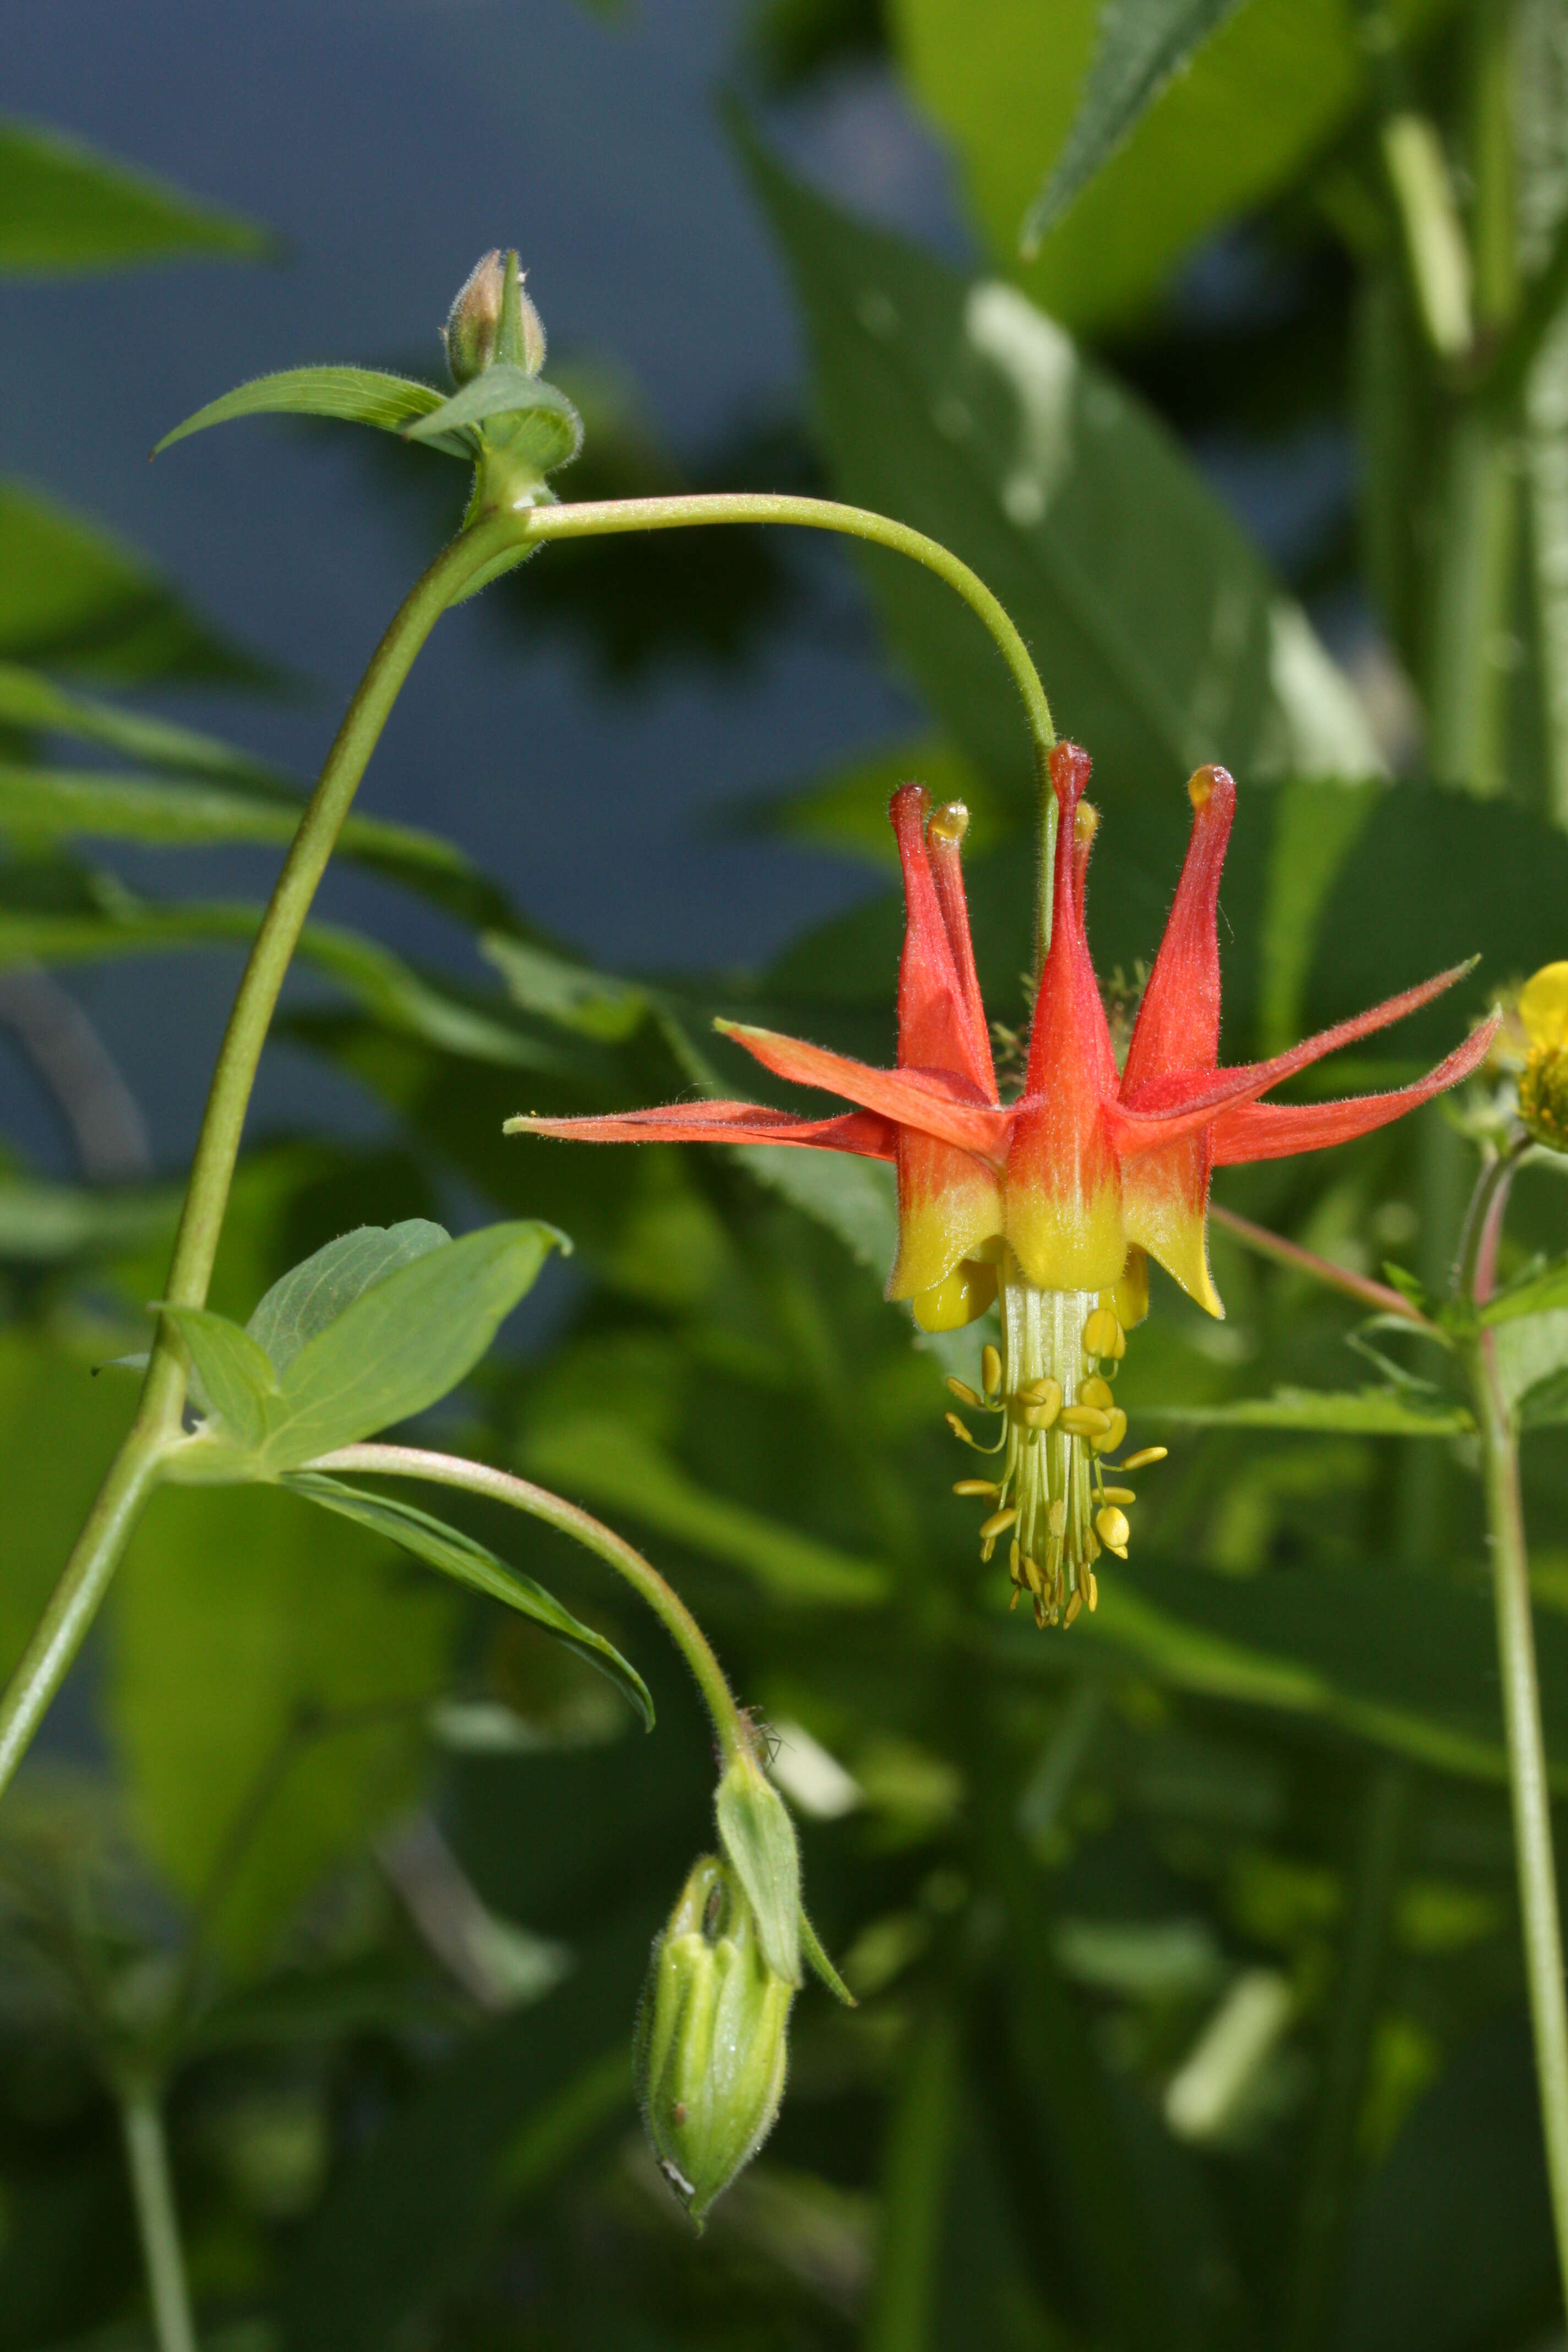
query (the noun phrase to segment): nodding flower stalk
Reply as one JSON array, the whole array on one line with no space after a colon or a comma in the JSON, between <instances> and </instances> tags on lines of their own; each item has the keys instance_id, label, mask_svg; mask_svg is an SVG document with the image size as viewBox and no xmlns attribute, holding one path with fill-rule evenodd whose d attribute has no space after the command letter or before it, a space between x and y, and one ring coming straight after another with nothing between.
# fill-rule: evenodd
<instances>
[{"instance_id":1,"label":"nodding flower stalk","mask_svg":"<svg viewBox=\"0 0 1568 2352\"><path fill-rule=\"evenodd\" d=\"M853 1108L815 1120L747 1102L716 1101L581 1118L517 1118L508 1128L571 1140L762 1142L850 1152L893 1161L898 1172L900 1241L886 1290L928 1331L956 1328L999 1307L999 1339L983 1349L979 1386L950 1381L960 1402L997 1427L984 1445L957 1412L947 1416L956 1436L994 1459L994 1470L959 1480L956 1491L983 1503L982 1559L1005 1541L1015 1599L1027 1593L1037 1624L1068 1623L1098 1599L1096 1563L1105 1552L1126 1557L1134 1493L1120 1480L1163 1456L1160 1447L1121 1455L1128 1424L1113 1387L1131 1328L1148 1309L1147 1258L1154 1257L1208 1313L1224 1314L1206 1261L1206 1213L1212 1168L1321 1149L1378 1129L1471 1074L1489 1052L1497 1022L1479 1029L1425 1077L1399 1090L1307 1106L1263 1104L1260 1097L1319 1059L1424 1006L1468 969L1457 966L1265 1062L1220 1067L1217 890L1237 798L1227 772L1205 766L1190 780L1193 835L1123 1066L1120 1068L1086 940L1086 887L1098 816L1083 797L1090 761L1078 746L1062 743L1048 757L1058 814L1049 946L1039 975L1022 1093L1001 1100L974 963L960 861L967 813L957 803L932 810L922 787L906 783L890 803L907 896L896 1067L883 1070L759 1027L717 1024L775 1076L838 1096Z\"/></svg>"}]
</instances>

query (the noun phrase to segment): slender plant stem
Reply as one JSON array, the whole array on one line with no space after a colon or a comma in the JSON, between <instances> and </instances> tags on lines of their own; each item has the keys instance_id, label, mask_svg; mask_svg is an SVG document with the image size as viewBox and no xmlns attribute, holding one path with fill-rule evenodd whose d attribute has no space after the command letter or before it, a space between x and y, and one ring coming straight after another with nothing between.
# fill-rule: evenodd
<instances>
[{"instance_id":1,"label":"slender plant stem","mask_svg":"<svg viewBox=\"0 0 1568 2352\"><path fill-rule=\"evenodd\" d=\"M324 1454L306 1466L311 1471L416 1478L460 1489L510 1506L560 1530L602 1558L623 1577L658 1618L688 1664L706 1706L725 1762L754 1757L754 1741L749 1725L698 1622L667 1580L631 1545L589 1514L543 1488L503 1471L437 1452L382 1444L360 1444Z\"/></svg>"},{"instance_id":2,"label":"slender plant stem","mask_svg":"<svg viewBox=\"0 0 1568 2352\"><path fill-rule=\"evenodd\" d=\"M196 2352L196 2339L187 2287L162 2108L156 2091L148 2086L125 2091L121 2099L122 2127L154 2327L159 2352Z\"/></svg>"},{"instance_id":3,"label":"slender plant stem","mask_svg":"<svg viewBox=\"0 0 1568 2352\"><path fill-rule=\"evenodd\" d=\"M529 542L626 531L731 524L791 525L829 530L880 545L920 564L942 579L965 601L990 633L1022 696L1041 774L1056 736L1047 695L1025 640L999 600L976 573L936 541L903 523L841 502L775 493L713 493L611 501L569 503L533 509L527 519Z\"/></svg>"},{"instance_id":4,"label":"slender plant stem","mask_svg":"<svg viewBox=\"0 0 1568 2352\"><path fill-rule=\"evenodd\" d=\"M827 530L879 544L922 565L955 590L991 633L1025 702L1043 803L1051 797L1047 760L1056 738L1046 694L1024 640L999 601L973 571L933 540L897 521L841 503L784 495L736 493L550 506L491 504L437 557L405 599L374 654L339 730L256 935L221 1046L188 1181L164 1294L170 1305L199 1307L205 1304L256 1074L279 994L312 901L366 766L415 658L443 611L501 557L555 540L714 524L780 524ZM171 1446L178 1442L189 1370L184 1347L166 1318L160 1323L136 1415L21 1664L0 1700L0 1791L4 1790L79 1649ZM689 1650L723 1743L735 1737L744 1748L743 1722L712 1660L712 1688ZM639 1563L678 1611L681 1606L646 1563ZM665 1605L645 1591L685 1648ZM610 1544L610 1533L579 1515Z\"/></svg>"},{"instance_id":5,"label":"slender plant stem","mask_svg":"<svg viewBox=\"0 0 1568 2352\"><path fill-rule=\"evenodd\" d=\"M1544 1738L1542 1722L1515 1417L1502 1383L1494 1332L1483 1328L1471 1348L1472 1386L1480 1442L1493 1580L1524 1952L1552 2204L1565 2308L1568 2305L1568 2009ZM1488 1165L1479 1181L1468 1222L1464 1289L1473 1306L1482 1306L1492 1291L1498 1244L1512 1174L1525 1146L1521 1140Z\"/></svg>"},{"instance_id":6,"label":"slender plant stem","mask_svg":"<svg viewBox=\"0 0 1568 2352\"><path fill-rule=\"evenodd\" d=\"M1253 1252L1306 1276L1381 1313L1396 1317L1429 1332L1438 1328L1411 1301L1391 1287L1358 1275L1212 1202L1209 1208L1210 1218Z\"/></svg>"},{"instance_id":7,"label":"slender plant stem","mask_svg":"<svg viewBox=\"0 0 1568 2352\"><path fill-rule=\"evenodd\" d=\"M959 2053L957 2023L950 2004L940 1997L913 2024L889 2123L881 2203L878 2263L865 2352L926 2352L934 2334L934 2293L942 2252L942 2213L952 2161Z\"/></svg>"}]
</instances>

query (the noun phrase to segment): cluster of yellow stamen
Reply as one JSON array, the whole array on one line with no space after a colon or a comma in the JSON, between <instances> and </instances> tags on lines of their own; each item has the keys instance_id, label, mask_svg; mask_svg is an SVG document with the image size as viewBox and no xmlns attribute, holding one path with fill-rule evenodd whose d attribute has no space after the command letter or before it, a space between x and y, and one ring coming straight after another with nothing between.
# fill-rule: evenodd
<instances>
[{"instance_id":1,"label":"cluster of yellow stamen","mask_svg":"<svg viewBox=\"0 0 1568 2352\"><path fill-rule=\"evenodd\" d=\"M983 1349L980 1391L953 1377L946 1384L960 1403L996 1417L1001 1425L994 1444L983 1445L957 1412L945 1416L956 1435L973 1450L1003 1457L999 1477L958 1480L953 1492L991 1506L980 1529L982 1560L988 1562L1005 1538L1015 1607L1021 1594L1029 1596L1037 1625L1071 1624L1086 1602L1092 1612L1099 1602L1095 1564L1104 1550L1125 1559L1131 1530L1126 1511L1136 1500L1133 1489L1106 1483L1106 1473L1130 1473L1164 1458L1165 1447L1146 1448L1116 1464L1107 1459L1126 1441L1127 1415L1115 1401L1113 1383L1126 1349L1126 1334L1108 1296L1037 1289L1007 1264L1000 1285L1003 1346Z\"/></svg>"}]
</instances>

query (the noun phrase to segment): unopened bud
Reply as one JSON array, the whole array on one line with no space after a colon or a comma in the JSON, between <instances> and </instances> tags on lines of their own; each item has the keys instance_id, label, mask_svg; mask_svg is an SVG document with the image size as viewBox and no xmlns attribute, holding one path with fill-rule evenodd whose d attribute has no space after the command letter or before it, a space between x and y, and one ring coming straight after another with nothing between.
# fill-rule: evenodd
<instances>
[{"instance_id":1,"label":"unopened bud","mask_svg":"<svg viewBox=\"0 0 1568 2352\"><path fill-rule=\"evenodd\" d=\"M699 2228L710 2205L756 2153L776 2117L785 2083L787 2024L793 1988L769 1967L761 1950L753 1913L736 1875L718 1858L705 1856L694 1866L667 1926L656 1940L638 2015L635 2052L637 2095L651 2144L665 2178Z\"/></svg>"},{"instance_id":2,"label":"unopened bud","mask_svg":"<svg viewBox=\"0 0 1568 2352\"><path fill-rule=\"evenodd\" d=\"M491 366L500 358L536 374L543 364L546 344L543 323L524 290L516 255L494 249L480 259L455 298L443 333L450 373L459 388Z\"/></svg>"}]
</instances>

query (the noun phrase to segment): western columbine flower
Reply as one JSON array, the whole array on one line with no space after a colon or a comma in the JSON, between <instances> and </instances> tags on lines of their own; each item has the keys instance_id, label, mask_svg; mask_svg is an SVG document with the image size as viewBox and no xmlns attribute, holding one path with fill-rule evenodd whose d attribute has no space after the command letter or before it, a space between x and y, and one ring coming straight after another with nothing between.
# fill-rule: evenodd
<instances>
[{"instance_id":1,"label":"western columbine flower","mask_svg":"<svg viewBox=\"0 0 1568 2352\"><path fill-rule=\"evenodd\" d=\"M1219 878L1235 807L1235 783L1223 768L1204 767L1190 781L1194 825L1175 898L1121 1069L1090 961L1084 925L1085 877L1098 818L1082 797L1090 761L1078 746L1059 744L1049 758L1058 812L1050 940L1039 980L1022 1095L1001 1102L973 953L959 856L968 814L958 803L930 811L924 788L905 784L889 806L903 870L908 918L899 980L897 1067L889 1072L755 1026L717 1024L774 1074L856 1105L848 1113L815 1121L745 1102L707 1102L584 1118L515 1118L508 1127L576 1140L757 1142L843 1150L896 1163L900 1232L887 1296L910 1301L923 1329L956 1328L1000 1301L1000 1345L983 1349L981 1391L950 1381L960 1400L999 1421L995 1476L961 1480L957 1491L984 1500L983 1559L1005 1537L1016 1593L1029 1592L1038 1623L1071 1620L1098 1599L1094 1564L1104 1549L1125 1558L1131 1492L1105 1479L1162 1457L1158 1447L1110 1463L1128 1429L1111 1387L1131 1326L1147 1310L1146 1253L1213 1315L1224 1314L1206 1264L1205 1217L1212 1167L1314 1150L1374 1130L1469 1075L1488 1053L1495 1019L1418 1082L1395 1091L1306 1106L1264 1105L1258 1097L1321 1057L1422 1007L1469 969L1461 964L1264 1063L1217 1066L1220 992L1216 923ZM953 1412L954 1433L978 1444Z\"/></svg>"}]
</instances>

